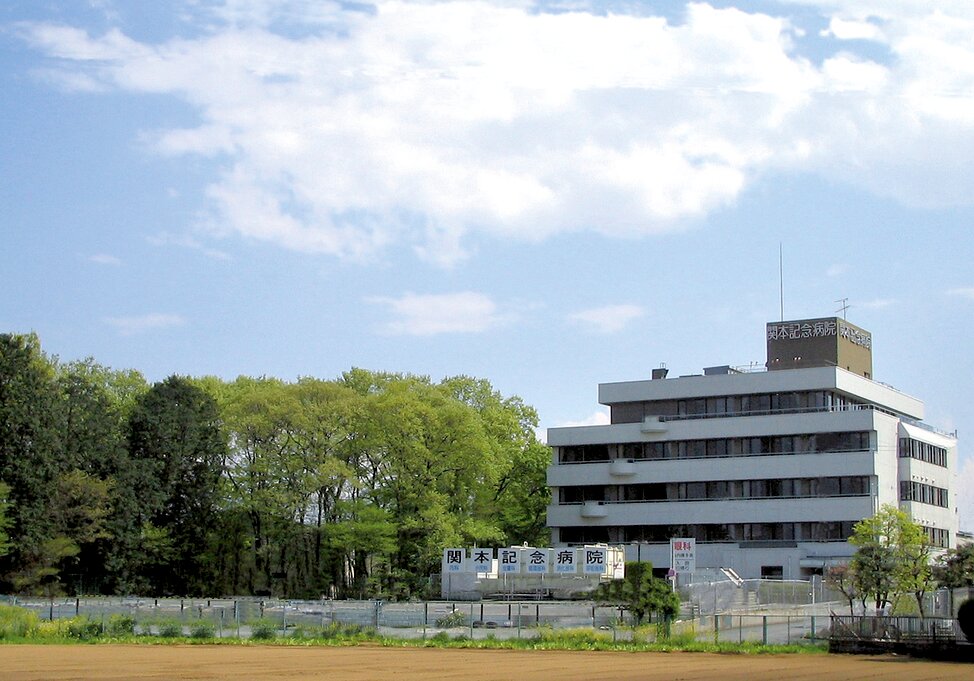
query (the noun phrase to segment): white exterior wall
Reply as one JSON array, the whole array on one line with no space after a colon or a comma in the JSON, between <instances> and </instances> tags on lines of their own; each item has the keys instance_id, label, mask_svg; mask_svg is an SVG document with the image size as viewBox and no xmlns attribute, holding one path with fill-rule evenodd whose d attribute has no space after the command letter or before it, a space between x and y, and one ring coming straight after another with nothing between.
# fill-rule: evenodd
<instances>
[{"instance_id":1,"label":"white exterior wall","mask_svg":"<svg viewBox=\"0 0 974 681\"><path fill-rule=\"evenodd\" d=\"M548 429L548 441L556 458L558 446L609 444L610 457L619 456L614 444L839 432L870 432L868 451L767 455L696 459L662 459L561 464L554 457L547 476L555 499L548 509L549 527L615 527L635 525L661 525L849 521L872 516L884 503L899 506L924 525L949 529L952 546L957 527L954 475L956 468L956 440L902 421L923 418L923 404L918 399L834 366L758 373L697 376L599 385L600 402L604 404L797 391L832 390L877 408L750 416L650 419L646 422ZM558 487L569 486L840 476L869 476L870 495L841 497L680 501L558 503ZM803 568L817 568L847 559L855 550L846 542L746 542L747 548L733 542L708 542L697 540L697 567L732 567L744 578L760 576L762 565L782 566L785 578L800 578ZM949 490L951 509L900 501L899 481L912 479ZM898 456L899 438L904 435L948 449L948 468ZM669 546L661 543L629 544L627 559L651 560L656 568L669 566Z\"/></svg>"}]
</instances>

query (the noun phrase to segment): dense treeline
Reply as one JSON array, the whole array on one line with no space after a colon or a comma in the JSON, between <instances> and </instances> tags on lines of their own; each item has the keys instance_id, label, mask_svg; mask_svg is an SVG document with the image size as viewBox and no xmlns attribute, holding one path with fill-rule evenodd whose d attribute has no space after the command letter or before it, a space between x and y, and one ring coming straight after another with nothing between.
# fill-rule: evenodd
<instances>
[{"instance_id":1,"label":"dense treeline","mask_svg":"<svg viewBox=\"0 0 974 681\"><path fill-rule=\"evenodd\" d=\"M138 593L150 595L267 594L294 597L338 596L400 598L424 595L445 546L545 544L544 510L549 498L544 478L549 452L534 438L537 414L517 397L502 397L486 380L460 376L433 383L428 378L351 369L336 380L302 379L291 383L269 378L197 379L173 376L150 387L138 372L110 370L91 361L61 363L43 354L37 336L0 334L0 590L27 593Z\"/></svg>"}]
</instances>

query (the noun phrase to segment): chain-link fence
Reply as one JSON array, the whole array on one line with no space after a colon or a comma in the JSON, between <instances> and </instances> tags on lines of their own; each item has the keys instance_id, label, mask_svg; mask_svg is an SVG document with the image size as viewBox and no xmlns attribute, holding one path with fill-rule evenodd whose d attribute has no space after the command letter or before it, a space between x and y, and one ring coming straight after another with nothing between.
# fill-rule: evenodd
<instances>
[{"instance_id":1,"label":"chain-link fence","mask_svg":"<svg viewBox=\"0 0 974 681\"><path fill-rule=\"evenodd\" d=\"M806 581L788 580L751 579L738 582L727 580L689 584L681 589L692 614L703 615L726 614L747 614L753 611L783 610L811 614L811 610L827 612L830 604L842 604L845 600L841 592L832 589L822 580Z\"/></svg>"},{"instance_id":2,"label":"chain-link fence","mask_svg":"<svg viewBox=\"0 0 974 681\"><path fill-rule=\"evenodd\" d=\"M578 629L602 632L607 636L624 639L647 634L633 632L631 614L623 608L582 601L453 602L443 601L400 603L377 601L293 601L248 598L228 599L78 598L52 599L6 598L6 602L33 610L43 620L66 621L82 615L106 628L119 616L131 619L137 633L158 634L168 631L187 636L202 626L215 638L250 637L259 630L279 636L323 629L337 625L374 629L381 635L404 638L427 638L441 633L472 638L532 638L546 631ZM703 640L788 643L821 639L816 617L785 615L684 615L672 624L671 634ZM827 627L827 618L822 618L822 626Z\"/></svg>"}]
</instances>

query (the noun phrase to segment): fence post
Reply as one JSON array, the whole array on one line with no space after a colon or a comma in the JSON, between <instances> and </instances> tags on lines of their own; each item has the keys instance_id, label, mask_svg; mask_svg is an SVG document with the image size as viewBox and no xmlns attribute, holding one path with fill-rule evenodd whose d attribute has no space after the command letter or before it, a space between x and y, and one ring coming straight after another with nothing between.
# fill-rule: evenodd
<instances>
[{"instance_id":1,"label":"fence post","mask_svg":"<svg viewBox=\"0 0 974 681\"><path fill-rule=\"evenodd\" d=\"M474 605L472 602L470 605L470 624L469 626L470 638L473 639L474 617Z\"/></svg>"},{"instance_id":2,"label":"fence post","mask_svg":"<svg viewBox=\"0 0 974 681\"><path fill-rule=\"evenodd\" d=\"M519 640L521 637L521 604L522 603L518 602L517 623L517 636Z\"/></svg>"},{"instance_id":3,"label":"fence post","mask_svg":"<svg viewBox=\"0 0 974 681\"><path fill-rule=\"evenodd\" d=\"M817 636L816 623L816 619L815 615L811 615L811 642L814 644L816 641Z\"/></svg>"},{"instance_id":4,"label":"fence post","mask_svg":"<svg viewBox=\"0 0 974 681\"><path fill-rule=\"evenodd\" d=\"M714 619L714 644L719 643L719 618L715 610Z\"/></svg>"},{"instance_id":5,"label":"fence post","mask_svg":"<svg viewBox=\"0 0 974 681\"><path fill-rule=\"evenodd\" d=\"M768 644L768 630L767 615L762 616L763 646Z\"/></svg>"}]
</instances>

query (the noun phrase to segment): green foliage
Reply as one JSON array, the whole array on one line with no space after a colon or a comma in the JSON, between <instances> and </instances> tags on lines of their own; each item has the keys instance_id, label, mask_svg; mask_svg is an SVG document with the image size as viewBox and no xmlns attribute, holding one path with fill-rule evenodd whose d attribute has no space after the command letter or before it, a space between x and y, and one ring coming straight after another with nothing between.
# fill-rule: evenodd
<instances>
[{"instance_id":1,"label":"green foliage","mask_svg":"<svg viewBox=\"0 0 974 681\"><path fill-rule=\"evenodd\" d=\"M200 620L192 624L190 628L190 638L197 639L212 639L215 635L215 628L213 624L206 621Z\"/></svg>"},{"instance_id":2,"label":"green foliage","mask_svg":"<svg viewBox=\"0 0 974 681\"><path fill-rule=\"evenodd\" d=\"M183 636L183 626L181 622L175 621L165 621L158 624L158 636L164 638L178 638Z\"/></svg>"},{"instance_id":3,"label":"green foliage","mask_svg":"<svg viewBox=\"0 0 974 681\"><path fill-rule=\"evenodd\" d=\"M959 607L957 613L957 618L958 624L968 641L974 644L974 599L966 599Z\"/></svg>"},{"instance_id":4,"label":"green foliage","mask_svg":"<svg viewBox=\"0 0 974 681\"><path fill-rule=\"evenodd\" d=\"M958 548L949 550L943 555L939 557L938 562L933 568L935 580L941 586L953 589L954 588L970 587L974 586L974 544L968 544Z\"/></svg>"},{"instance_id":5,"label":"green foliage","mask_svg":"<svg viewBox=\"0 0 974 681\"><path fill-rule=\"evenodd\" d=\"M9 536L7 532L11 524L11 520L8 516L10 487L0 480L0 557L4 556L10 549L10 545Z\"/></svg>"},{"instance_id":6,"label":"green foliage","mask_svg":"<svg viewBox=\"0 0 974 681\"><path fill-rule=\"evenodd\" d=\"M128 442L131 465L136 476L133 480L134 503L128 509L144 528L147 523L166 530L171 541L172 552L167 563L151 571L149 577L150 592L164 594L195 594L205 592L207 571L202 559L210 528L214 523L219 492L219 482L226 450L215 400L186 379L174 376L156 384L136 400L128 424Z\"/></svg>"},{"instance_id":7,"label":"green foliage","mask_svg":"<svg viewBox=\"0 0 974 681\"><path fill-rule=\"evenodd\" d=\"M545 545L545 509L549 498L544 476L550 452L536 438L537 414L517 397L502 397L486 380L457 375L435 384L427 377L352 369L336 380L304 378L292 383L271 379L170 378L149 387L140 373L107 369L90 359L62 364L43 355L36 335L0 334L0 589L53 596L68 593L135 593L163 595L230 593L406 599L425 595L444 545Z\"/></svg>"},{"instance_id":8,"label":"green foliage","mask_svg":"<svg viewBox=\"0 0 974 681\"><path fill-rule=\"evenodd\" d=\"M38 628L38 616L32 611L21 607L0 605L0 640L11 639L28 638L35 634Z\"/></svg>"},{"instance_id":9,"label":"green foliage","mask_svg":"<svg viewBox=\"0 0 974 681\"><path fill-rule=\"evenodd\" d=\"M601 583L595 593L595 600L605 603L621 604L631 612L637 626L653 614L663 625L664 636L668 631L667 622L680 611L680 599L666 580L652 577L652 564L648 562L627 562L625 566L625 579Z\"/></svg>"},{"instance_id":10,"label":"green foliage","mask_svg":"<svg viewBox=\"0 0 974 681\"><path fill-rule=\"evenodd\" d=\"M115 614L110 616L105 624L105 635L112 637L126 637L135 635L136 625L136 620L129 615Z\"/></svg>"},{"instance_id":11,"label":"green foliage","mask_svg":"<svg viewBox=\"0 0 974 681\"><path fill-rule=\"evenodd\" d=\"M435 626L438 628L452 628L464 626L466 624L467 618L460 610L455 610L439 618L435 622Z\"/></svg>"},{"instance_id":12,"label":"green foliage","mask_svg":"<svg viewBox=\"0 0 974 681\"><path fill-rule=\"evenodd\" d=\"M102 622L93 620L86 616L82 615L69 619L62 623L64 633L70 638L83 641L89 641L98 638L104 633Z\"/></svg>"},{"instance_id":13,"label":"green foliage","mask_svg":"<svg viewBox=\"0 0 974 681\"><path fill-rule=\"evenodd\" d=\"M273 640L278 636L280 625L270 620L262 619L255 622L251 625L251 640Z\"/></svg>"},{"instance_id":14,"label":"green foliage","mask_svg":"<svg viewBox=\"0 0 974 681\"><path fill-rule=\"evenodd\" d=\"M907 594L915 599L919 613L923 616L923 596L933 585L933 575L930 560L931 545L923 528L910 520L907 514L894 506L885 505L874 516L864 519L855 525L850 541L858 550L851 562L856 588L863 600L871 595L878 610L890 602L892 594Z\"/></svg>"}]
</instances>

